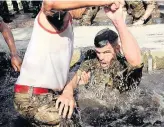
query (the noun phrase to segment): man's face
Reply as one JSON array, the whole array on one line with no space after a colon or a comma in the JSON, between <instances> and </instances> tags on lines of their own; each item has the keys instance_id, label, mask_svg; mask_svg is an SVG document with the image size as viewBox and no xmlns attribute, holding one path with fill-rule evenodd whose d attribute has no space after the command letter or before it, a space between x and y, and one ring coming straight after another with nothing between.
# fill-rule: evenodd
<instances>
[{"instance_id":1,"label":"man's face","mask_svg":"<svg viewBox=\"0 0 164 127\"><path fill-rule=\"evenodd\" d=\"M110 66L111 62L111 60L115 58L116 56L116 54L119 50L119 45L113 47L109 42L107 45L101 48L95 48L98 59L100 63L100 66L106 69L107 68Z\"/></svg>"}]
</instances>

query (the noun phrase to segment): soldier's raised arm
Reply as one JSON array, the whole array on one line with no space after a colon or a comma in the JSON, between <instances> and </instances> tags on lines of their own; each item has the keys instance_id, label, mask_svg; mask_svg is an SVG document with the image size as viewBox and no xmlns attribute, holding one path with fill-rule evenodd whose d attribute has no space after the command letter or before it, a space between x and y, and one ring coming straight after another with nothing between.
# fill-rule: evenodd
<instances>
[{"instance_id":1,"label":"soldier's raised arm","mask_svg":"<svg viewBox=\"0 0 164 127\"><path fill-rule=\"evenodd\" d=\"M105 11L107 15L112 21L117 31L118 31L121 42L121 46L124 54L126 58L126 59L130 65L135 66L137 66L141 64L141 52L136 40L134 37L129 31L125 23L124 24L123 15L121 4L119 8L119 9L115 10L117 11L112 11L108 8L105 8Z\"/></svg>"}]
</instances>

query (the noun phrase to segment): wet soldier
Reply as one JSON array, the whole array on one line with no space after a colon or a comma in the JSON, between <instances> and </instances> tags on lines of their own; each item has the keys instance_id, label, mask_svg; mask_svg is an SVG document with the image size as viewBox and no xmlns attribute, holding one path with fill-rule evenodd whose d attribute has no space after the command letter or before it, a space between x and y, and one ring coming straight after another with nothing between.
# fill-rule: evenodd
<instances>
[{"instance_id":1,"label":"wet soldier","mask_svg":"<svg viewBox=\"0 0 164 127\"><path fill-rule=\"evenodd\" d=\"M80 25L88 26L92 25L95 18L97 14L100 9L100 7L87 7L89 8L84 8L76 9L72 11L71 12L73 19L77 20L77 22L78 20Z\"/></svg>"},{"instance_id":2,"label":"wet soldier","mask_svg":"<svg viewBox=\"0 0 164 127\"><path fill-rule=\"evenodd\" d=\"M154 0L144 0L130 1L126 0L128 1L125 1L125 6L127 9L127 13L129 17L127 18L131 19L131 23L134 25L150 24L154 23L153 22L153 19L156 19L160 17L160 12L158 8L157 2Z\"/></svg>"},{"instance_id":3,"label":"wet soldier","mask_svg":"<svg viewBox=\"0 0 164 127\"><path fill-rule=\"evenodd\" d=\"M122 10L121 6L119 9L113 12L108 9L104 9L107 15L112 21L115 27L118 32L120 39L120 41L119 41L117 33L112 30L108 28L99 31L95 37L94 42L95 48L95 52L87 53L91 54L86 58L91 57L93 58L88 60L87 60L83 62L74 77L74 83L78 83L79 85L84 84L85 84L85 88L89 90L96 90L95 93L99 91L100 88L104 88L104 91L106 88L113 89L117 89L121 92L123 92L132 89L130 88L135 88L139 84L141 79L142 73L143 64L141 62L141 54L140 49L135 39L129 31L124 22L122 11ZM95 53L95 57L94 59L93 57ZM122 49L123 55L121 52Z\"/></svg>"},{"instance_id":4,"label":"wet soldier","mask_svg":"<svg viewBox=\"0 0 164 127\"><path fill-rule=\"evenodd\" d=\"M2 17L0 17L0 31L2 34L9 48L11 57L11 64L15 71L20 71L21 64L22 62L17 53L16 48L14 41L14 39L10 29L8 27L3 21Z\"/></svg>"}]
</instances>

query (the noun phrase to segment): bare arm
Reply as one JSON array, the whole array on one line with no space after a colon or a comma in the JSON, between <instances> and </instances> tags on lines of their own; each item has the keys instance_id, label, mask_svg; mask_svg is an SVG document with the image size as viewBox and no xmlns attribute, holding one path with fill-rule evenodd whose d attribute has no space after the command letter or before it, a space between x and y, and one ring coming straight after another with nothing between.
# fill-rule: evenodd
<instances>
[{"instance_id":1,"label":"bare arm","mask_svg":"<svg viewBox=\"0 0 164 127\"><path fill-rule=\"evenodd\" d=\"M96 0L94 1L90 0L92 1L83 0L85 1L70 0L63 1L61 0L52 1L44 0L43 3L43 10L48 11L53 10L51 9L60 10L68 10L80 8L85 7L93 6L97 6L110 5L115 2L119 0L104 0L96 1Z\"/></svg>"},{"instance_id":2,"label":"bare arm","mask_svg":"<svg viewBox=\"0 0 164 127\"><path fill-rule=\"evenodd\" d=\"M73 95L73 91L76 87L77 89L78 81L78 77L76 73L71 80L66 86L63 91L64 92L69 92L67 91L72 92Z\"/></svg>"},{"instance_id":3,"label":"bare arm","mask_svg":"<svg viewBox=\"0 0 164 127\"><path fill-rule=\"evenodd\" d=\"M74 94L74 88L78 87L77 86L77 76L76 74L73 78L65 87L62 94L59 96L56 102L56 108L59 109L59 115L62 115L63 119L64 118L66 117L71 118L75 105ZM60 107L59 105L60 103Z\"/></svg>"},{"instance_id":4,"label":"bare arm","mask_svg":"<svg viewBox=\"0 0 164 127\"><path fill-rule=\"evenodd\" d=\"M16 47L15 45L13 36L9 27L8 27L3 21L0 26L0 32L2 32L2 34L9 48L11 55L16 55L17 54Z\"/></svg>"},{"instance_id":5,"label":"bare arm","mask_svg":"<svg viewBox=\"0 0 164 127\"><path fill-rule=\"evenodd\" d=\"M141 64L141 54L140 49L135 38L133 36L129 31L126 25L125 24L123 19L120 19L120 20L113 22L119 34L122 46L123 52L127 60L132 66L136 66Z\"/></svg>"},{"instance_id":6,"label":"bare arm","mask_svg":"<svg viewBox=\"0 0 164 127\"><path fill-rule=\"evenodd\" d=\"M13 36L9 27L2 21L1 20L0 27L0 32L2 32L2 34L9 48L11 57L11 64L13 67L15 71L20 71L21 66L22 62L22 61L17 54L16 46L15 45Z\"/></svg>"},{"instance_id":7,"label":"bare arm","mask_svg":"<svg viewBox=\"0 0 164 127\"><path fill-rule=\"evenodd\" d=\"M88 84L90 77L91 73L88 71L87 73L85 70L81 71L83 70L78 70L73 77L69 83L68 83L63 92L66 91L70 91L71 89L71 91L76 88L79 86L77 85L84 85ZM79 68L82 69L82 68L83 67Z\"/></svg>"},{"instance_id":8,"label":"bare arm","mask_svg":"<svg viewBox=\"0 0 164 127\"><path fill-rule=\"evenodd\" d=\"M78 0L80 1L74 0L56 0L52 1L48 0L44 0L42 6L42 12L39 18L40 18L41 24L42 24L46 25L46 29L47 28L50 30L54 30L54 26L52 29L52 26L47 20L45 17L46 16L53 16L54 12L52 11L58 11L62 10L67 11L75 9L87 7L94 6L108 6L114 4L115 4L116 8L118 7L119 3L122 3L122 0L98 0L100 1L94 0L96 1L90 0L91 1L83 0Z\"/></svg>"},{"instance_id":9,"label":"bare arm","mask_svg":"<svg viewBox=\"0 0 164 127\"><path fill-rule=\"evenodd\" d=\"M135 38L133 36L129 31L125 23L124 23L121 4L120 6L119 9L115 11L112 12L109 8L106 8L105 11L107 15L112 21L119 34L121 42L123 52L129 64L133 65L131 66L136 66L141 64L141 54L140 49Z\"/></svg>"}]
</instances>

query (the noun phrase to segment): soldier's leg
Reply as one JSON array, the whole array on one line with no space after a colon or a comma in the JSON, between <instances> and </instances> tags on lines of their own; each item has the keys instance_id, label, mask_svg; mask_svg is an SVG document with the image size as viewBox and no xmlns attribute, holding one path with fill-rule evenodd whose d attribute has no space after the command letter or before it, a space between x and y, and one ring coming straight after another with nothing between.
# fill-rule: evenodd
<instances>
[{"instance_id":1,"label":"soldier's leg","mask_svg":"<svg viewBox=\"0 0 164 127\"><path fill-rule=\"evenodd\" d=\"M9 14L8 6L6 1L3 1L3 10L5 14Z\"/></svg>"},{"instance_id":2,"label":"soldier's leg","mask_svg":"<svg viewBox=\"0 0 164 127\"><path fill-rule=\"evenodd\" d=\"M80 24L85 25L90 25L94 22L93 21L95 18L97 14L97 13L100 9L100 7L92 7L88 8L86 12L82 17L81 21L82 23Z\"/></svg>"},{"instance_id":3,"label":"soldier's leg","mask_svg":"<svg viewBox=\"0 0 164 127\"><path fill-rule=\"evenodd\" d=\"M21 0L21 1L23 8L24 13L29 13L30 12L29 9L29 1Z\"/></svg>"},{"instance_id":4,"label":"soldier's leg","mask_svg":"<svg viewBox=\"0 0 164 127\"><path fill-rule=\"evenodd\" d=\"M19 10L18 4L17 1L12 1L14 11L17 11L15 12L20 13Z\"/></svg>"},{"instance_id":5,"label":"soldier's leg","mask_svg":"<svg viewBox=\"0 0 164 127\"><path fill-rule=\"evenodd\" d=\"M14 101L14 105L18 112L26 118L29 119L33 126L46 127L57 127L61 124L65 125L62 127L74 127L73 124L73 122L71 120L67 121L67 120L63 122L63 119L61 119L58 113L58 111L55 107L56 100L58 95L55 95L51 93L36 95L34 95L30 96L29 94L15 93Z\"/></svg>"},{"instance_id":6,"label":"soldier's leg","mask_svg":"<svg viewBox=\"0 0 164 127\"><path fill-rule=\"evenodd\" d=\"M4 1L2 3L2 9L1 7L2 11L2 15L1 15L3 18L4 22L9 23L13 21L10 19L10 17L7 3L8 2Z\"/></svg>"}]
</instances>

